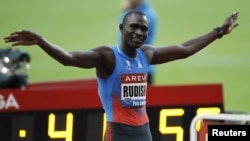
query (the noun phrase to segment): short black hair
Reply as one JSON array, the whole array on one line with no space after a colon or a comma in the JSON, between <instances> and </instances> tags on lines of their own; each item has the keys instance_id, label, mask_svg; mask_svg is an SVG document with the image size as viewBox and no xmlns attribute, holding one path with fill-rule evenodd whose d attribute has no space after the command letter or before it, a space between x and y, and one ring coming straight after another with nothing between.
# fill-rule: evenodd
<instances>
[{"instance_id":1,"label":"short black hair","mask_svg":"<svg viewBox=\"0 0 250 141\"><path fill-rule=\"evenodd\" d=\"M122 23L123 24L127 21L128 17L129 17L134 14L141 16L145 16L146 15L142 12L137 10L131 10L127 12L123 18Z\"/></svg>"}]
</instances>

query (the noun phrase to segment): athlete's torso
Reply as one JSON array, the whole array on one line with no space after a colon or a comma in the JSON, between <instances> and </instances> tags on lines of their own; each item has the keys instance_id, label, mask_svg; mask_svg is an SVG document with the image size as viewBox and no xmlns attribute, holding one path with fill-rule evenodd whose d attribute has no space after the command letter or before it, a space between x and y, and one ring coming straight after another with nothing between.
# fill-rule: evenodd
<instances>
[{"instance_id":1,"label":"athlete's torso","mask_svg":"<svg viewBox=\"0 0 250 141\"><path fill-rule=\"evenodd\" d=\"M97 78L98 81L99 93L103 107L105 111L108 122L114 122L137 126L139 125L143 125L148 122L148 117L146 111L146 94L147 84L148 62L141 48L137 49L137 54L135 58L131 58L124 54L121 49L117 46L112 47L115 57L115 66L113 71L111 75L106 79Z\"/></svg>"}]
</instances>

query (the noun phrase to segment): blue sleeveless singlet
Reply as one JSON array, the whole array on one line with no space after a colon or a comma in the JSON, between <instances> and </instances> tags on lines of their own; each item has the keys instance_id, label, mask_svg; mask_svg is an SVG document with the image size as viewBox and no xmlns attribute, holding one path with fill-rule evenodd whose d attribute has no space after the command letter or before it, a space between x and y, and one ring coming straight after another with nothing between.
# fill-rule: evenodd
<instances>
[{"instance_id":1,"label":"blue sleeveless singlet","mask_svg":"<svg viewBox=\"0 0 250 141\"><path fill-rule=\"evenodd\" d=\"M139 47L137 50L137 54L135 58L128 57L118 46L113 46L112 49L114 53L115 57L115 65L114 69L112 73L109 77L105 79L97 78L98 84L98 92L106 114L107 122L112 122L121 123L134 126L144 125L144 124L148 123L148 117L146 111L146 101L147 77L148 69L149 65L146 57L143 52Z\"/></svg>"}]
</instances>

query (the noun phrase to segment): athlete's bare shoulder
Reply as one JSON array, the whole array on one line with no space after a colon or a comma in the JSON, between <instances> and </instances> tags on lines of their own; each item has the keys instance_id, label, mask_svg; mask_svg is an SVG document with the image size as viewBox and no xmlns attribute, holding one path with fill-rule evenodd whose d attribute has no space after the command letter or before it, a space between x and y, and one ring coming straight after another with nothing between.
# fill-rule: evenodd
<instances>
[{"instance_id":1,"label":"athlete's bare shoulder","mask_svg":"<svg viewBox=\"0 0 250 141\"><path fill-rule=\"evenodd\" d=\"M112 46L102 45L104 46L99 46L93 49L94 50L98 52L100 54L102 62L99 66L96 67L97 71L97 73L98 77L103 78L107 78L113 71L115 64L115 58L114 53L112 49Z\"/></svg>"},{"instance_id":2,"label":"athlete's bare shoulder","mask_svg":"<svg viewBox=\"0 0 250 141\"><path fill-rule=\"evenodd\" d=\"M145 44L141 46L141 48L147 58L150 64L151 61L156 47L152 46L154 45L147 44Z\"/></svg>"}]
</instances>

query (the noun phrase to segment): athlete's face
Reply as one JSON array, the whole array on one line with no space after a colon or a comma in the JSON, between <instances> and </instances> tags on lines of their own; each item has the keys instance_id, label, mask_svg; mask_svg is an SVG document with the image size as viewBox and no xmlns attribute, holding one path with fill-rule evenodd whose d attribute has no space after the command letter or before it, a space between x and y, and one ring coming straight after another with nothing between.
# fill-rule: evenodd
<instances>
[{"instance_id":1,"label":"athlete's face","mask_svg":"<svg viewBox=\"0 0 250 141\"><path fill-rule=\"evenodd\" d=\"M126 21L121 25L120 24L120 29L122 33L122 40L123 44L127 46L128 47L138 48L142 45L143 45L145 40L146 40L148 33L148 22L146 16L142 16L137 14L132 14L132 15L128 17Z\"/></svg>"}]
</instances>

